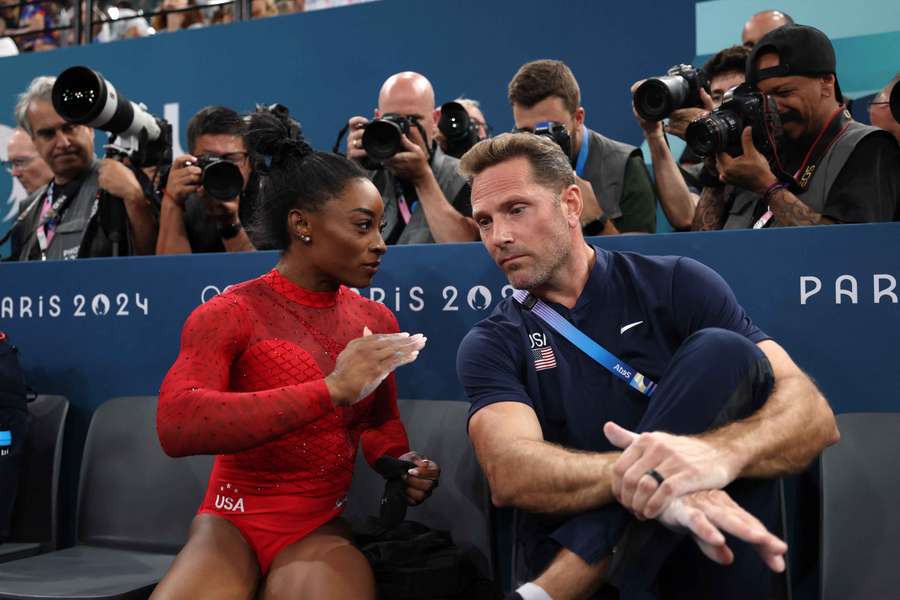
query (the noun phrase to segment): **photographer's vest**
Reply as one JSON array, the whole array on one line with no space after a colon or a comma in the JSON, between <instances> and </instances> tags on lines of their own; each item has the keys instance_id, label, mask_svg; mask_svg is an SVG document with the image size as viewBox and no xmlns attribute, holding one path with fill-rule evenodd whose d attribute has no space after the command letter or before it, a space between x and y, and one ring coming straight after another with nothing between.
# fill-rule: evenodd
<instances>
[{"instance_id":1,"label":"photographer's vest","mask_svg":"<svg viewBox=\"0 0 900 600\"><path fill-rule=\"evenodd\" d=\"M371 173L371 179L381 193L384 201L384 215L385 225L382 236L387 240L393 239L396 228L404 227L394 244L433 243L434 239L430 231L423 209L419 206L411 212L409 219L405 224L398 202L398 198L402 192L396 189L393 176L386 169ZM436 148L431 164L431 168L439 186L448 202L453 204L457 196L466 184L466 180L457 171L459 160L443 153L440 148Z\"/></svg>"},{"instance_id":2,"label":"photographer's vest","mask_svg":"<svg viewBox=\"0 0 900 600\"><path fill-rule=\"evenodd\" d=\"M89 225L96 212L100 161L94 161L89 173L81 185L75 197L69 201L55 230L55 234L47 247L46 256L47 260L73 259L78 257L86 236L89 230ZM40 256L37 237L35 231L39 223L45 195L49 186L44 186L27 197L22 204L30 213L17 227L22 229L18 239L25 240L16 258L21 261Z\"/></svg>"},{"instance_id":3,"label":"photographer's vest","mask_svg":"<svg viewBox=\"0 0 900 600\"><path fill-rule=\"evenodd\" d=\"M641 156L641 151L636 147L607 138L592 130L588 129L589 137L588 158L581 177L590 182L594 192L605 214L611 219L616 219L622 216L620 202L623 192L626 163L630 157L636 155Z\"/></svg>"},{"instance_id":4,"label":"photographer's vest","mask_svg":"<svg viewBox=\"0 0 900 600\"><path fill-rule=\"evenodd\" d=\"M826 155L817 166L806 190L796 196L812 210L819 214L823 212L830 190L859 142L869 135L883 133L883 130L851 121L842 135L834 142ZM742 189L732 193L731 202L723 229L734 229L751 228L756 220L765 212L767 206L762 206L762 195Z\"/></svg>"}]
</instances>

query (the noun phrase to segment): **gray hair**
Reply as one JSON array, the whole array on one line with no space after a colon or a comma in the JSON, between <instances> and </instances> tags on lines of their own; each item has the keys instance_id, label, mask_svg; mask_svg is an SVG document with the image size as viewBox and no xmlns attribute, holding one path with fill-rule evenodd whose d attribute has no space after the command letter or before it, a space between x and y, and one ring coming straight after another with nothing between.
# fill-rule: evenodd
<instances>
[{"instance_id":1,"label":"gray hair","mask_svg":"<svg viewBox=\"0 0 900 600\"><path fill-rule=\"evenodd\" d=\"M454 101L463 105L464 106L471 106L480 110L481 105L478 100L471 99L460 96L454 100Z\"/></svg>"},{"instance_id":2,"label":"gray hair","mask_svg":"<svg viewBox=\"0 0 900 600\"><path fill-rule=\"evenodd\" d=\"M15 115L17 126L24 130L33 138L34 134L27 114L31 104L35 101L40 101L51 102L52 88L57 78L49 76L39 76L31 81L27 90L19 95L17 103L15 107Z\"/></svg>"}]
</instances>

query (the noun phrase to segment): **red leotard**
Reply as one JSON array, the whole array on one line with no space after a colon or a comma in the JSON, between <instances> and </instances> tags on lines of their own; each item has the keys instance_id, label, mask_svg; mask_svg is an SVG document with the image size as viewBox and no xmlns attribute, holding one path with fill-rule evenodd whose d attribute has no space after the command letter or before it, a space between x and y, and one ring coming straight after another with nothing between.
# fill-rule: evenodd
<instances>
[{"instance_id":1,"label":"red leotard","mask_svg":"<svg viewBox=\"0 0 900 600\"><path fill-rule=\"evenodd\" d=\"M194 310L183 328L180 354L162 384L156 423L162 446L169 455L217 454L204 501L198 513L215 513L236 525L256 553L263 575L278 552L340 514L350 485L359 440L369 464L382 455L400 456L410 449L397 407L395 378L392 373L373 394L351 407L334 409L323 377L334 369L336 358L350 340L362 336L365 326L375 333L398 332L397 320L385 306L364 298L343 286L336 292L305 291L275 271L233 287Z\"/></svg>"}]
</instances>

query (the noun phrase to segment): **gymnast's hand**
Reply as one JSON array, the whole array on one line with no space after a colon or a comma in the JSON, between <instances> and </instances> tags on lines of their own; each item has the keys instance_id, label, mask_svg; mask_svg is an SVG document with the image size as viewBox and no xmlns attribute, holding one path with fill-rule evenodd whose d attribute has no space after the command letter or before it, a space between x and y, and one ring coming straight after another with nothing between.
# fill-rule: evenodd
<instances>
[{"instance_id":1,"label":"gymnast's hand","mask_svg":"<svg viewBox=\"0 0 900 600\"><path fill-rule=\"evenodd\" d=\"M332 373L324 379L334 406L352 406L372 393L390 373L400 366L413 362L427 341L423 334L394 333L396 334L371 334L352 340L339 355Z\"/></svg>"},{"instance_id":2,"label":"gymnast's hand","mask_svg":"<svg viewBox=\"0 0 900 600\"><path fill-rule=\"evenodd\" d=\"M430 496L434 490L438 487L441 469L435 462L412 450L398 458L414 463L415 467L409 470L405 478L407 485L406 489L407 503L414 506L420 504Z\"/></svg>"}]
</instances>

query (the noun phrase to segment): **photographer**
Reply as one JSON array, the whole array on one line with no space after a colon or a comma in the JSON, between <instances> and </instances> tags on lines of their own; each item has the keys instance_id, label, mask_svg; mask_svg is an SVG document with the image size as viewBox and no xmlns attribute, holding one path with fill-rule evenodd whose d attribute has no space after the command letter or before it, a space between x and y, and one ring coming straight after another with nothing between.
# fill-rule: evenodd
<instances>
[{"instance_id":1,"label":"photographer","mask_svg":"<svg viewBox=\"0 0 900 600\"><path fill-rule=\"evenodd\" d=\"M213 106L201 109L188 123L187 132L189 154L177 157L168 176L163 194L159 236L156 247L156 254L169 254L253 251L255 247L244 228L244 224L251 223L258 187L257 179L253 173L245 140L246 126L240 115L227 107ZM197 165L208 163L212 159L222 159L232 163L239 169L242 180L242 192L224 200L214 198L202 185L203 168Z\"/></svg>"},{"instance_id":2,"label":"photographer","mask_svg":"<svg viewBox=\"0 0 900 600\"><path fill-rule=\"evenodd\" d=\"M465 242L478 240L477 228L470 217L469 186L457 171L458 160L443 153L434 140L439 115L435 108L434 92L431 83L421 74L403 71L388 78L380 90L375 124L383 117L388 116L408 131L399 136L400 150L381 162L381 168L370 171L369 176L381 193L385 204L383 236L387 244ZM348 121L347 157L373 168L372 159L366 149L364 135L371 123L366 117L356 116Z\"/></svg>"},{"instance_id":3,"label":"photographer","mask_svg":"<svg viewBox=\"0 0 900 600\"><path fill-rule=\"evenodd\" d=\"M660 202L668 220L676 230L690 230L699 195L690 189L688 180L695 186L701 185L693 173L686 173L676 162L669 147L665 134L669 133L683 139L688 123L703 116L720 105L725 91L744 82L746 61L750 51L741 45L721 50L702 66L702 72L709 84L709 94L701 87L699 94L704 107L688 107L676 109L669 115L667 124L642 118L636 109L634 113L648 144ZM630 91L635 92L644 81L638 81L632 87Z\"/></svg>"},{"instance_id":4,"label":"photographer","mask_svg":"<svg viewBox=\"0 0 900 600\"><path fill-rule=\"evenodd\" d=\"M459 97L452 101L459 104L464 108L468 117L472 131L472 137L460 153L450 155L460 156L473 145L479 141L486 139L490 136L490 127L485 118L481 110L481 106L479 101L462 97ZM449 140L440 129L440 122L438 128L435 134L435 139L443 152L449 154L452 152L453 148L448 149ZM453 105L449 102L437 110L441 111L445 105Z\"/></svg>"},{"instance_id":5,"label":"photographer","mask_svg":"<svg viewBox=\"0 0 900 600\"><path fill-rule=\"evenodd\" d=\"M900 74L897 74L872 100L868 106L869 115L872 125L880 128L891 133L900 143L900 124L891 113L890 102L891 95L894 88L900 79Z\"/></svg>"},{"instance_id":6,"label":"photographer","mask_svg":"<svg viewBox=\"0 0 900 600\"><path fill-rule=\"evenodd\" d=\"M110 193L102 202L123 202L127 219L124 253L152 255L157 231L156 212L151 199L133 171L123 163L108 159L98 160L94 157L93 139L95 130L87 126L69 123L58 114L51 102L52 92L56 78L43 76L34 79L27 90L19 96L15 111L18 126L30 135L39 154L53 172L53 181L28 196L21 204L24 211L14 227L12 253L13 260L62 259L114 256L114 244L100 223L98 207L98 191Z\"/></svg>"},{"instance_id":7,"label":"photographer","mask_svg":"<svg viewBox=\"0 0 900 600\"><path fill-rule=\"evenodd\" d=\"M693 229L751 228L888 221L893 220L900 192L900 147L888 132L854 122L845 108L835 73L835 54L830 41L821 31L808 26L788 25L769 32L756 45L747 61L747 83L757 88L762 97L734 103L734 110L746 113L737 120L754 126L728 132L728 142L715 148L719 180L728 187L704 187L695 215ZM777 113L783 126L783 140L762 108L746 110L740 107L769 106L777 102ZM711 115L705 119L717 128L737 114Z\"/></svg>"},{"instance_id":8,"label":"photographer","mask_svg":"<svg viewBox=\"0 0 900 600\"><path fill-rule=\"evenodd\" d=\"M639 149L608 138L586 127L585 122L585 110L581 105L579 86L571 70L563 62L552 60L538 60L523 65L509 83L508 92L517 131L531 131L537 133L536 126L555 132L554 141L567 140L569 148L564 150L575 168L586 206L581 216L583 231L586 235L610 234L631 232L652 233L656 231L656 200L652 185Z\"/></svg>"}]
</instances>

